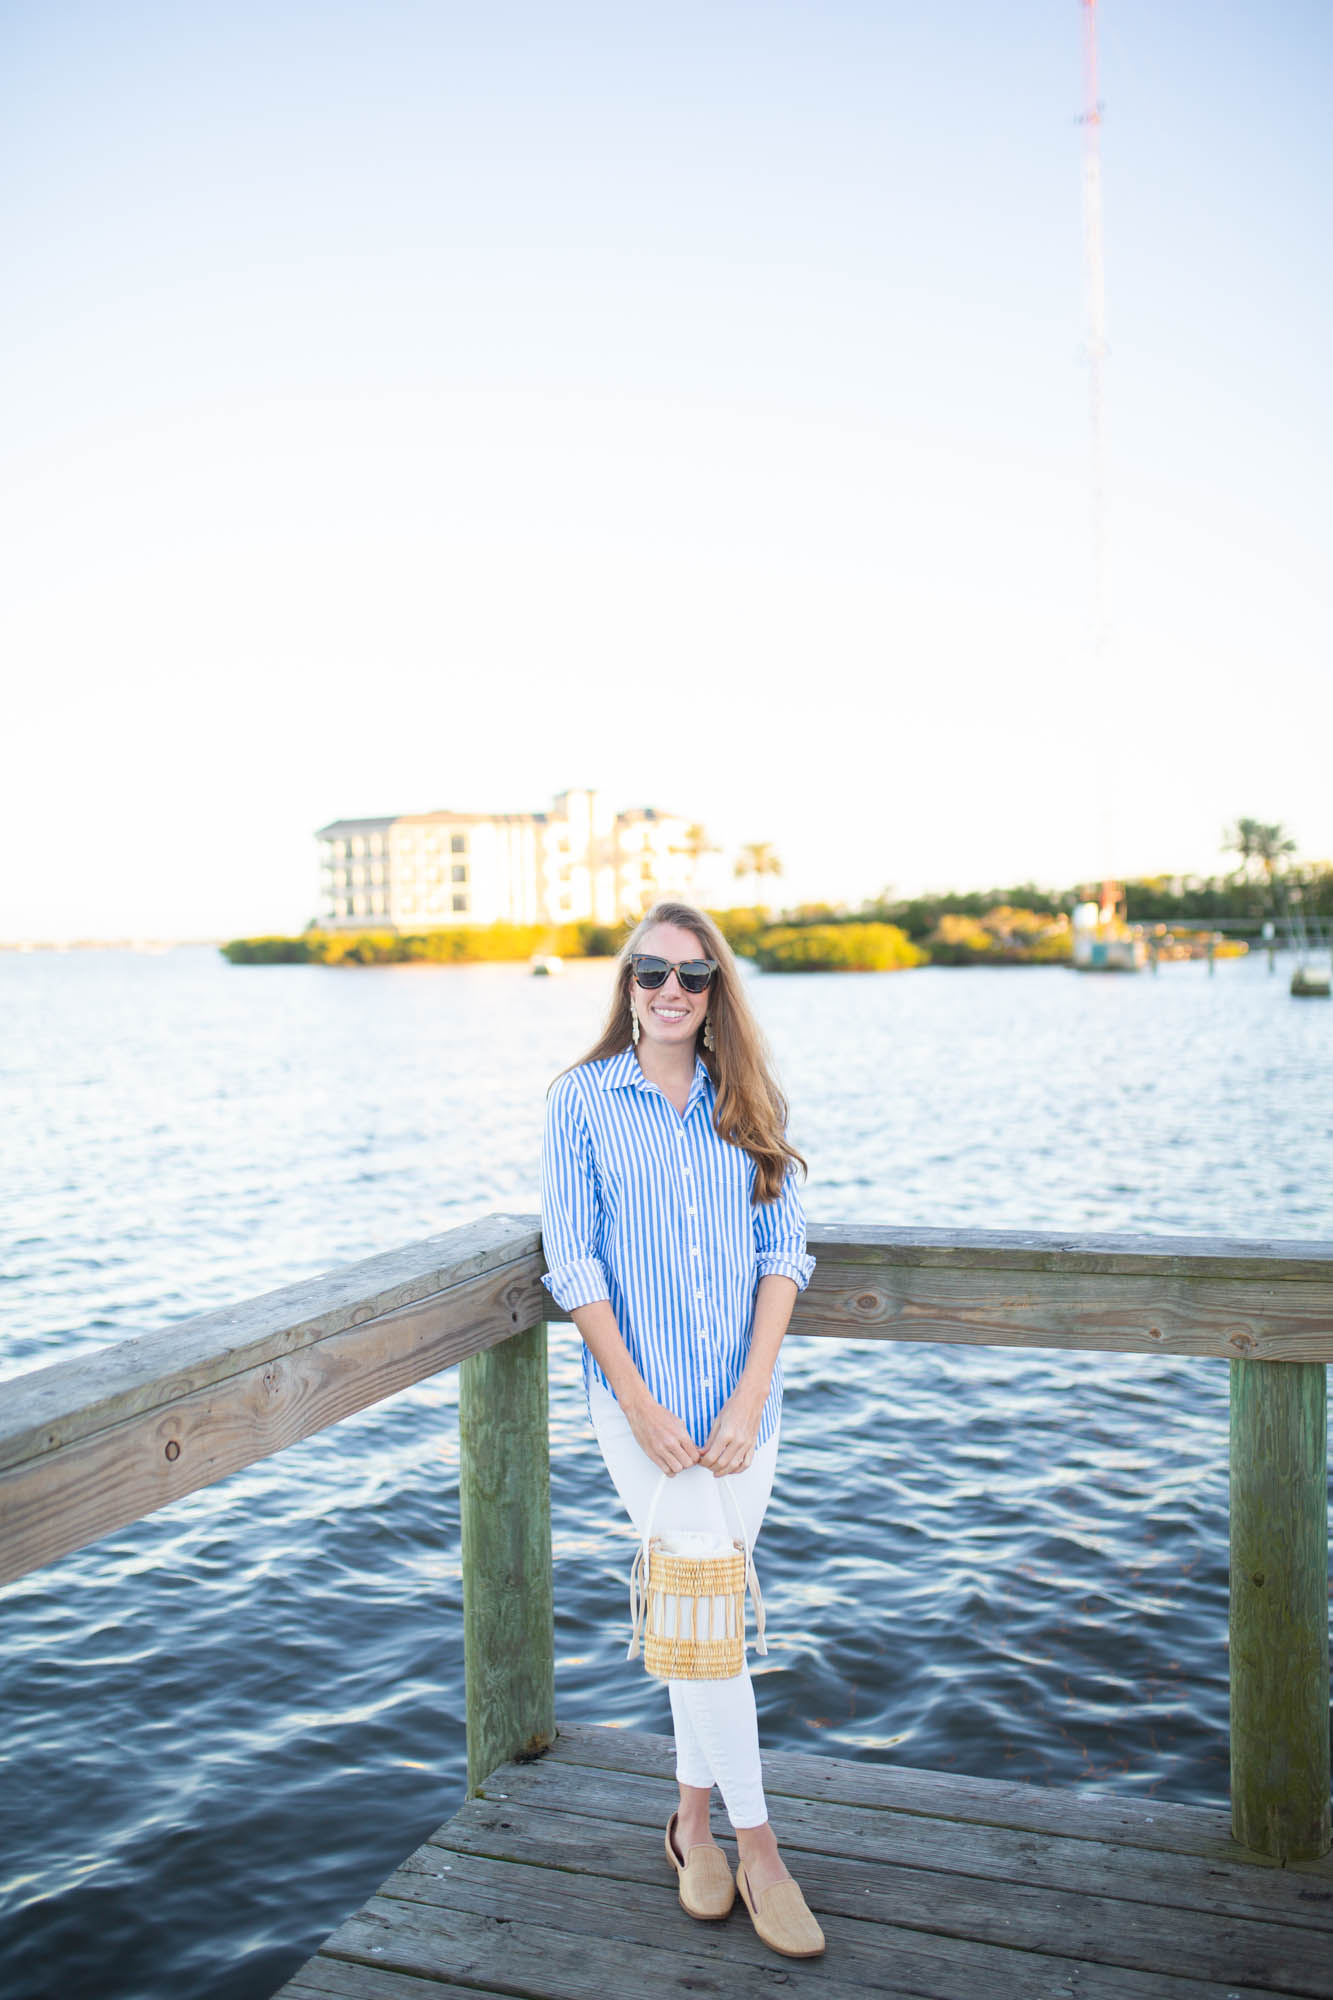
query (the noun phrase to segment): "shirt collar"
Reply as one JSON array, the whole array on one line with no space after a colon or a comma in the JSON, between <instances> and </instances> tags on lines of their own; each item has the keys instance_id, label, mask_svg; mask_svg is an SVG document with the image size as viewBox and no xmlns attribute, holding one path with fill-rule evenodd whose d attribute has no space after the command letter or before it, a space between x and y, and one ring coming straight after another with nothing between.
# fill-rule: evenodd
<instances>
[{"instance_id":1,"label":"shirt collar","mask_svg":"<svg viewBox=\"0 0 1333 2000\"><path fill-rule=\"evenodd\" d=\"M658 1089L644 1075L632 1046L608 1060L601 1081L601 1089L634 1088L647 1092L654 1092ZM684 1117L688 1118L698 1101L711 1097L712 1081L702 1059L696 1055L695 1069Z\"/></svg>"}]
</instances>

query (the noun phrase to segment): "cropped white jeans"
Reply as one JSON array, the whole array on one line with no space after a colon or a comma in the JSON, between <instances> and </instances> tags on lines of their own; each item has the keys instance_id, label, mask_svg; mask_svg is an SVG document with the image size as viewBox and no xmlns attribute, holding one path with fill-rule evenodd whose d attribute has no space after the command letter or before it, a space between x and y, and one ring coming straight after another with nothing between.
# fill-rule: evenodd
<instances>
[{"instance_id":1,"label":"cropped white jeans","mask_svg":"<svg viewBox=\"0 0 1333 2000\"><path fill-rule=\"evenodd\" d=\"M729 1679L672 1681L668 1684L675 1734L677 1780L688 1787L719 1788L733 1829L762 1825L768 1817L763 1791L754 1692L747 1666L740 1674ZM635 1440L630 1426L615 1398L594 1377L589 1386L592 1421L608 1471L636 1532L642 1536L661 1472ZM696 1465L666 1480L653 1522L654 1530L697 1530L732 1536L736 1522L711 1471ZM758 1535L771 1492L777 1457L777 1432L756 1451L750 1466L729 1478L752 1547Z\"/></svg>"}]
</instances>

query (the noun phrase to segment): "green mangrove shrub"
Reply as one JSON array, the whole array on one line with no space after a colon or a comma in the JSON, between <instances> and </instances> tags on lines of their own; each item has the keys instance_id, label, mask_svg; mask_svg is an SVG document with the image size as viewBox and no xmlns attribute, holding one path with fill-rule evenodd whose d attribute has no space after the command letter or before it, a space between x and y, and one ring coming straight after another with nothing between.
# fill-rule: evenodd
<instances>
[{"instance_id":1,"label":"green mangrove shrub","mask_svg":"<svg viewBox=\"0 0 1333 2000\"><path fill-rule=\"evenodd\" d=\"M759 934L754 955L762 969L776 971L887 971L925 964L928 954L895 925L884 923L852 923L770 927Z\"/></svg>"}]
</instances>

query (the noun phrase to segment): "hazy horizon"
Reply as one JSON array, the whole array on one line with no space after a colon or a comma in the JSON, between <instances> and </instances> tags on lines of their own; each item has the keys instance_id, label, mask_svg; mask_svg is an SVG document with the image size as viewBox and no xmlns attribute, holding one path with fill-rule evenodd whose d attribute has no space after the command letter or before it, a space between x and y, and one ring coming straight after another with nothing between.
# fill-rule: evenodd
<instances>
[{"instance_id":1,"label":"hazy horizon","mask_svg":"<svg viewBox=\"0 0 1333 2000\"><path fill-rule=\"evenodd\" d=\"M592 3L321 7L299 0L182 10L148 0L131 10L9 4L0 15L0 101L8 155L5 534L11 561L0 631L13 682L0 826L15 857L0 903L3 936L220 936L299 929L317 907L315 828L335 818L435 809L540 812L567 785L700 820L725 850L769 840L785 863L781 900L850 902L977 878L1046 882L1223 869L1222 829L1241 813L1285 824L1306 857L1333 856L1328 727L1329 498L1327 9L1100 0L1110 641L1106 674L1095 673L1083 276L1080 4L1011 6L681 5L667 18Z\"/></svg>"}]
</instances>

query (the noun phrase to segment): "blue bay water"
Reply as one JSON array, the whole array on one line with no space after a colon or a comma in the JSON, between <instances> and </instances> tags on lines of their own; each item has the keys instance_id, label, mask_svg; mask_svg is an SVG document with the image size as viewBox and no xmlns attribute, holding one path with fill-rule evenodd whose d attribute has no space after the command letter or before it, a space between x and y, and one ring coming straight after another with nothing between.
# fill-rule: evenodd
<instances>
[{"instance_id":1,"label":"blue bay water","mask_svg":"<svg viewBox=\"0 0 1333 2000\"><path fill-rule=\"evenodd\" d=\"M12 1586L0 1596L0 1993L71 2000L262 2000L462 1797L464 1778L455 1374L432 1380ZM1219 1804L1226 1800L1226 1365L1211 1361L793 1339L778 1481L759 1552L774 1644L755 1674L765 1743L957 1771ZM533 1212L543 1091L552 1074L595 1037L610 981L602 964L538 982L522 968L229 968L212 952L0 955L0 1095L6 1158L0 1204L0 1379L499 1210ZM812 1221L1332 1239L1333 1007L1293 1001L1259 958L1102 981L1048 968L755 978L751 990L793 1105ZM582 1410L575 1335L554 1329L551 1346L558 1710L563 1718L666 1730L664 1694L622 1659L627 1544Z\"/></svg>"}]
</instances>

